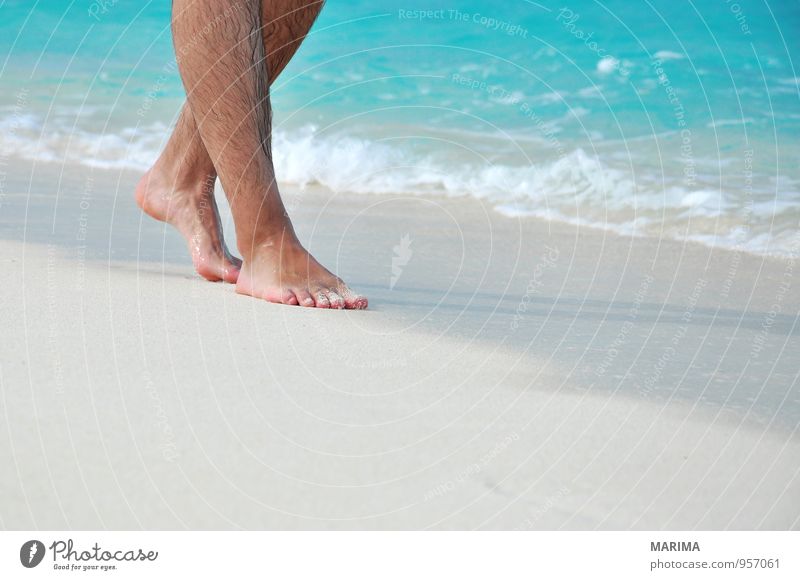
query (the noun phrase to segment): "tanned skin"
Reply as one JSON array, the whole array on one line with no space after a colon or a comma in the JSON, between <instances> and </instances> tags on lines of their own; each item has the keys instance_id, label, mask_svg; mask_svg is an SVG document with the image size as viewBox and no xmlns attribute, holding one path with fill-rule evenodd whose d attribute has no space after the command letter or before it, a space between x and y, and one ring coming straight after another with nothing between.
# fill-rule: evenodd
<instances>
[{"instance_id":1,"label":"tanned skin","mask_svg":"<svg viewBox=\"0 0 800 580\"><path fill-rule=\"evenodd\" d=\"M269 86L294 55L323 7L324 0L246 0L230 4L212 0L173 0L172 29L179 70L188 98L164 151L137 185L136 200L148 215L175 226L186 239L197 271L208 280L236 283L237 292L278 303L323 308L366 309L367 299L352 292L341 279L331 273L302 247L284 207L275 178L271 147L271 110ZM220 179L233 215L241 261L227 251L213 192L216 179Z\"/></svg>"}]
</instances>

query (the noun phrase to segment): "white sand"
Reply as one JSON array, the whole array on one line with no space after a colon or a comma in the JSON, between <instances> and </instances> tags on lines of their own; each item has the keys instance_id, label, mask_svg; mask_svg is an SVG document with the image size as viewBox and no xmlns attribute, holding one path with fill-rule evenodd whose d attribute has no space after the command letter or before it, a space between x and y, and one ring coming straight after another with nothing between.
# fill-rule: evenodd
<instances>
[{"instance_id":1,"label":"white sand","mask_svg":"<svg viewBox=\"0 0 800 580\"><path fill-rule=\"evenodd\" d=\"M141 219L130 197L133 176L70 169L54 192L60 168L38 167L7 186L0 212L0 258L6 275L0 291L0 422L0 527L20 529L436 528L797 529L800 516L800 401L797 315L800 307L796 263L672 242L620 237L597 231L501 217L477 201L306 193L288 199L300 233L314 252L372 300L368 312L317 311L272 305L236 295L230 285L206 283L192 273L181 239L160 224Z\"/></svg>"}]
</instances>

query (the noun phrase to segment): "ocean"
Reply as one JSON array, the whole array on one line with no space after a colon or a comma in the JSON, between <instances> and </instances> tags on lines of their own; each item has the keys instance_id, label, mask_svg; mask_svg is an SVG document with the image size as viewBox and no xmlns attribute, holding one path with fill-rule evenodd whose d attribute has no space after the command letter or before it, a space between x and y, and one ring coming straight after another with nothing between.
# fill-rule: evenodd
<instances>
[{"instance_id":1,"label":"ocean","mask_svg":"<svg viewBox=\"0 0 800 580\"><path fill-rule=\"evenodd\" d=\"M800 71L800 4L794 1L716 0L531 2L527 0L408 3L385 0L329 0L309 38L272 88L274 157L279 181L302 186L313 184L355 193L467 196L488 200L499 213L523 219L529 216L599 228L628 235L663 236L762 254L795 256L800 248ZM143 170L155 159L185 98L176 70L169 26L170 2L15 0L2 3L0 23L0 155L8 172L18 157L39 162Z\"/></svg>"}]
</instances>

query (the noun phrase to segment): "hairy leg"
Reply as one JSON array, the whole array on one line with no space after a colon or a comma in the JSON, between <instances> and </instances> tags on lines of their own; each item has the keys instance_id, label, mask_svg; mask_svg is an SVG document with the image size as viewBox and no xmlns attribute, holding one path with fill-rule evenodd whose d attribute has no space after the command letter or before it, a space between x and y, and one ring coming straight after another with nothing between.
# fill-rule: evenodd
<instances>
[{"instance_id":1,"label":"hairy leg","mask_svg":"<svg viewBox=\"0 0 800 580\"><path fill-rule=\"evenodd\" d=\"M173 4L173 33L181 76L187 91L189 106L209 156L218 173L232 210L239 248L244 260L237 284L237 292L263 298L270 301L307 306L365 308L367 300L353 294L342 281L319 264L300 244L283 205L275 179L270 142L271 116L265 48L261 35L260 3L256 0L232 5L220 5L214 0L175 0Z\"/></svg>"},{"instance_id":2,"label":"hairy leg","mask_svg":"<svg viewBox=\"0 0 800 580\"><path fill-rule=\"evenodd\" d=\"M186 240L196 269L202 276L210 280L223 280L234 283L238 278L241 262L230 254L224 242L219 214L213 192L217 174L212 161L200 136L189 104L182 109L174 130L164 150L152 168L144 175L136 189L136 198L139 205L148 215L171 224L179 230ZM261 32L266 54L266 66L270 83L280 74L300 46L321 10L324 0L270 0L261 2L262 27Z\"/></svg>"}]
</instances>

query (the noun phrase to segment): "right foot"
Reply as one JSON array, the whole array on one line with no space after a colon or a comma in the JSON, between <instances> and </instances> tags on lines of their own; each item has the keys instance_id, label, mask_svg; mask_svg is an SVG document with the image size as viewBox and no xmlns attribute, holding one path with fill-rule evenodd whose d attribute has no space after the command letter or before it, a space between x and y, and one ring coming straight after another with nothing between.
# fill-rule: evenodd
<instances>
[{"instance_id":1,"label":"right foot","mask_svg":"<svg viewBox=\"0 0 800 580\"><path fill-rule=\"evenodd\" d=\"M310 254L301 245L292 233L274 240L263 242L245 254L245 260L236 287L236 292L276 303L309 307L343 309L366 309L368 305L367 298L352 292L343 281L325 268Z\"/></svg>"},{"instance_id":2,"label":"right foot","mask_svg":"<svg viewBox=\"0 0 800 580\"><path fill-rule=\"evenodd\" d=\"M185 237L196 271L207 280L237 283L242 262L230 254L224 242L218 209L213 195L213 180L200 180L198 184L182 189L176 189L169 179L159 174L154 167L142 177L137 186L135 195L137 203L144 212L155 219L172 224Z\"/></svg>"}]
</instances>

